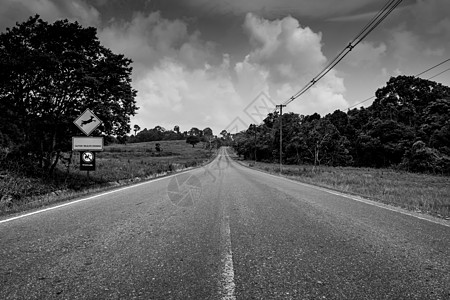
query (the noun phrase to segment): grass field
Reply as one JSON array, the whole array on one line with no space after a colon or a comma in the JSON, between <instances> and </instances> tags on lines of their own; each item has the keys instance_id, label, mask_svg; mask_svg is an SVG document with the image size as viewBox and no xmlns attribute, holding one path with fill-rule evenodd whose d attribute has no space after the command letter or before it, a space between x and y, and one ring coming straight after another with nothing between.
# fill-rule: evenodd
<instances>
[{"instance_id":1,"label":"grass field","mask_svg":"<svg viewBox=\"0 0 450 300\"><path fill-rule=\"evenodd\" d=\"M290 178L303 182L365 197L369 199L419 212L427 213L443 218L450 219L450 177L428 175L403 172L386 169L357 168L345 167L320 167L313 171L313 166L304 166L284 165L282 169L282 174ZM246 164L270 173L279 174L279 164L264 163L249 161L244 161Z\"/></svg>"},{"instance_id":2,"label":"grass field","mask_svg":"<svg viewBox=\"0 0 450 300\"><path fill-rule=\"evenodd\" d=\"M79 169L79 154L74 155L69 167L61 165L52 181L46 181L36 178L29 178L11 173L0 173L0 215L24 210L76 197L93 192L152 178L179 170L200 165L204 163L210 159L210 151L204 149L202 144L198 144L195 148L183 141L160 141L162 152L158 153L154 149L156 142L106 146L105 151L96 153L97 171L88 173ZM408 173L385 169L321 167L315 170L310 166L292 166L283 166L283 175L296 180L329 188L344 192L358 195L388 204L445 218L450 219L450 177ZM243 163L270 173L279 174L279 164L255 163L251 161L243 161Z\"/></svg>"},{"instance_id":3,"label":"grass field","mask_svg":"<svg viewBox=\"0 0 450 300\"><path fill-rule=\"evenodd\" d=\"M96 153L96 171L87 172L79 170L79 153L74 153L69 166L60 164L53 179L45 180L37 178L29 178L9 172L0 173L0 215L24 210L75 197L96 191L149 179L183 169L200 165L208 161L215 152L204 149L202 142L197 144L195 148L183 140L178 141L159 141L162 151L158 153L155 149L156 142L141 143L122 145L115 145L105 146L105 151Z\"/></svg>"}]
</instances>

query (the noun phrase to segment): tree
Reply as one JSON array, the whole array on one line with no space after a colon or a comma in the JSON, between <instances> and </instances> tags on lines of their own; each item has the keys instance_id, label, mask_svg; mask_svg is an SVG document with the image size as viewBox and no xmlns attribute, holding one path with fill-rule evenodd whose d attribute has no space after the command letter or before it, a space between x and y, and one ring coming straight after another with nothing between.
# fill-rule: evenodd
<instances>
[{"instance_id":1,"label":"tree","mask_svg":"<svg viewBox=\"0 0 450 300\"><path fill-rule=\"evenodd\" d=\"M223 130L222 130L220 134L222 135L225 140L226 138L228 134L228 133L225 129Z\"/></svg>"},{"instance_id":2,"label":"tree","mask_svg":"<svg viewBox=\"0 0 450 300\"><path fill-rule=\"evenodd\" d=\"M136 137L137 131L139 131L141 129L139 125L135 124L137 125L134 125L134 129L135 135Z\"/></svg>"},{"instance_id":3,"label":"tree","mask_svg":"<svg viewBox=\"0 0 450 300\"><path fill-rule=\"evenodd\" d=\"M24 156L35 158L39 165L51 174L57 164L62 152L71 149L71 137L80 131L71 123L87 108L93 110L103 123L96 132L121 137L130 131L129 119L137 110L135 99L136 91L131 88L131 60L116 54L101 45L96 35L96 29L92 27L84 28L76 22L61 20L51 24L44 21L37 15L0 34L0 111L8 109L9 118L13 118L23 138L21 150Z\"/></svg>"},{"instance_id":4,"label":"tree","mask_svg":"<svg viewBox=\"0 0 450 300\"><path fill-rule=\"evenodd\" d=\"M187 143L192 145L192 147L196 147L194 146L200 142L200 138L197 136L191 135L187 137L186 142Z\"/></svg>"},{"instance_id":5,"label":"tree","mask_svg":"<svg viewBox=\"0 0 450 300\"><path fill-rule=\"evenodd\" d=\"M203 129L203 136L211 136L211 137L213 136L213 132L211 128L207 127L208 128Z\"/></svg>"},{"instance_id":6,"label":"tree","mask_svg":"<svg viewBox=\"0 0 450 300\"><path fill-rule=\"evenodd\" d=\"M208 128L203 129L203 137L204 141L208 142L208 146L210 151L211 151L211 142L213 138L213 132L211 128L207 127Z\"/></svg>"},{"instance_id":7,"label":"tree","mask_svg":"<svg viewBox=\"0 0 450 300\"><path fill-rule=\"evenodd\" d=\"M200 136L200 132L201 132L198 128L194 127L190 129L189 134L189 135L194 136Z\"/></svg>"},{"instance_id":8,"label":"tree","mask_svg":"<svg viewBox=\"0 0 450 300\"><path fill-rule=\"evenodd\" d=\"M175 133L180 134L180 127L177 125L175 125L174 128L174 132L177 132Z\"/></svg>"}]
</instances>

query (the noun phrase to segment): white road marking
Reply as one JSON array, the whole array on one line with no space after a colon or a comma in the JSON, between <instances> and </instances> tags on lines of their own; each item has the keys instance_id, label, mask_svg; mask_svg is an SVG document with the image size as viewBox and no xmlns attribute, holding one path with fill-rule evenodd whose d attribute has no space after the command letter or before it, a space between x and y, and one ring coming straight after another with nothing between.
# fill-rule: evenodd
<instances>
[{"instance_id":1,"label":"white road marking","mask_svg":"<svg viewBox=\"0 0 450 300\"><path fill-rule=\"evenodd\" d=\"M409 212L401 208L391 206L370 200L355 196L339 192L334 191L321 187L316 186L298 181L294 180L284 177L274 175L257 169L249 168L240 164L239 165L251 170L259 172L275 178L282 179L296 184L306 186L318 190L331 194L349 199L363 203L381 208L395 212L413 217L418 219L427 221L436 224L442 225L450 228L450 224L443 220L438 219L431 216L427 217L421 216L416 213Z\"/></svg>"},{"instance_id":2,"label":"white road marking","mask_svg":"<svg viewBox=\"0 0 450 300\"><path fill-rule=\"evenodd\" d=\"M110 194L137 187L143 185L152 183L158 181L167 179L178 175L182 173L189 172L195 169L190 169L180 172L176 173L172 175L162 177L139 183L121 188L113 190L92 196L76 200L66 203L38 210L33 212L27 213L13 217L2 220L0 220L0 224L5 223L34 215L53 210L72 205L81 202L87 201L104 196Z\"/></svg>"},{"instance_id":3,"label":"white road marking","mask_svg":"<svg viewBox=\"0 0 450 300\"><path fill-rule=\"evenodd\" d=\"M222 270L221 275L220 286L221 300L235 300L236 298L234 294L235 290L234 275L234 271L232 253L231 239L231 235L228 216L224 216L222 219L221 229L222 249L222 254L221 252L222 260Z\"/></svg>"}]
</instances>

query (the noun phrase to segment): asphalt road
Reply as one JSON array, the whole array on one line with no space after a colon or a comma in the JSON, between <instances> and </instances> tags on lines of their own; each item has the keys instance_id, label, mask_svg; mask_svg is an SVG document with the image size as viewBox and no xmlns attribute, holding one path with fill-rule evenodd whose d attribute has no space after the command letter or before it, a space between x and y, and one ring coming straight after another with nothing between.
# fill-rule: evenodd
<instances>
[{"instance_id":1,"label":"asphalt road","mask_svg":"<svg viewBox=\"0 0 450 300\"><path fill-rule=\"evenodd\" d=\"M0 299L450 299L450 223L445 221L427 220L396 211L383 208L247 168L231 160L223 148L220 155L206 167L88 198L19 218L0 220Z\"/></svg>"}]
</instances>

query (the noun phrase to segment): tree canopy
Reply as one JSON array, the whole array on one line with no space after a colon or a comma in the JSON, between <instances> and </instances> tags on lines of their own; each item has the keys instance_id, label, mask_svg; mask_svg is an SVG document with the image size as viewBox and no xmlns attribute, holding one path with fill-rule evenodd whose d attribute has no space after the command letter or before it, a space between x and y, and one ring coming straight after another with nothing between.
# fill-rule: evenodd
<instances>
[{"instance_id":1,"label":"tree canopy","mask_svg":"<svg viewBox=\"0 0 450 300\"><path fill-rule=\"evenodd\" d=\"M450 174L450 88L435 82L411 76L398 76L390 79L385 86L376 91L376 98L370 107L350 110L346 113L338 110L323 117L316 113L308 116L291 113L283 114L283 159L285 163L302 163L318 165L380 167L397 167L412 171L443 173ZM250 128L234 136L234 147L239 154L251 159L266 161L275 161L279 156L279 114L275 112L268 115L262 124Z\"/></svg>"},{"instance_id":2,"label":"tree canopy","mask_svg":"<svg viewBox=\"0 0 450 300\"><path fill-rule=\"evenodd\" d=\"M72 122L86 109L90 108L104 122L94 134L114 135L122 136L130 131L129 119L138 110L135 100L136 92L131 86L131 60L120 54L115 54L110 50L101 45L96 35L96 29L92 27L85 28L76 22L62 20L49 24L36 15L0 34L0 107L1 131L0 138L3 148L20 152L22 156L33 156L45 170L53 170L62 151L70 150L70 141L72 136L81 134Z\"/></svg>"}]
</instances>

